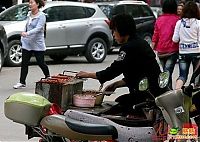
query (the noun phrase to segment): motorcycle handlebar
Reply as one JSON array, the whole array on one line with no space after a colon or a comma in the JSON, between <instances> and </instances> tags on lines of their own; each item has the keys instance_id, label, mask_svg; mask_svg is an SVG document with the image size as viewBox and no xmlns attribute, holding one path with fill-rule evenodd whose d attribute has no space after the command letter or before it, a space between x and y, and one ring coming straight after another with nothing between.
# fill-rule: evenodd
<instances>
[{"instance_id":1,"label":"motorcycle handlebar","mask_svg":"<svg viewBox=\"0 0 200 142\"><path fill-rule=\"evenodd\" d=\"M147 100L147 101L139 103L135 105L133 105L133 109L136 109L147 106L150 106L154 104L154 100Z\"/></svg>"},{"instance_id":2,"label":"motorcycle handlebar","mask_svg":"<svg viewBox=\"0 0 200 142\"><path fill-rule=\"evenodd\" d=\"M200 91L200 87L196 87L198 88L193 88L193 92Z\"/></svg>"},{"instance_id":3,"label":"motorcycle handlebar","mask_svg":"<svg viewBox=\"0 0 200 142\"><path fill-rule=\"evenodd\" d=\"M200 87L194 88L193 85L189 84L191 85L185 86L183 86L182 89L184 94L190 97L192 97L192 93L196 92L200 90Z\"/></svg>"}]
</instances>

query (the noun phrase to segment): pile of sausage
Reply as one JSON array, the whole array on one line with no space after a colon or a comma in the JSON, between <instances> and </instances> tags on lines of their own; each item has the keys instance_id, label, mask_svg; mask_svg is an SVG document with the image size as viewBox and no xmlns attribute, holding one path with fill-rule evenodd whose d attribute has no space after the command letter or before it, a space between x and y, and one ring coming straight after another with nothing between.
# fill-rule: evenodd
<instances>
[{"instance_id":1,"label":"pile of sausage","mask_svg":"<svg viewBox=\"0 0 200 142\"><path fill-rule=\"evenodd\" d=\"M61 74L57 74L59 75L50 76L52 77L46 79L42 79L38 82L44 83L53 84L65 84L65 83L73 81L75 78L74 76L65 75Z\"/></svg>"}]
</instances>

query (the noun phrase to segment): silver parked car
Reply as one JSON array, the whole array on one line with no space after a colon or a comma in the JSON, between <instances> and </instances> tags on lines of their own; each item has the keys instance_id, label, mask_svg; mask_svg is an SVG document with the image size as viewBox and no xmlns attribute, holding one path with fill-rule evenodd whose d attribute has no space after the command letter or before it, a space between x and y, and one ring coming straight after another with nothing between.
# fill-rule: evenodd
<instances>
[{"instance_id":1,"label":"silver parked car","mask_svg":"<svg viewBox=\"0 0 200 142\"><path fill-rule=\"evenodd\" d=\"M50 2L46 2L46 6L41 9L46 15L47 20L46 27L47 25L46 36L46 40L45 40L47 48L46 54L52 59L56 61L60 61L68 56L77 55L84 55L89 62L98 63L102 62L106 57L108 51L111 50L113 39L112 34L109 28L109 20L97 5L90 3L73 2L65 1L52 1ZM26 22L27 14L29 10L28 2L23 4L15 5L7 9L0 14L0 24L3 24L5 28L7 34L9 47L9 53L6 58L5 63L10 66L19 66L21 63L21 51L20 34L24 29Z\"/></svg>"}]
</instances>

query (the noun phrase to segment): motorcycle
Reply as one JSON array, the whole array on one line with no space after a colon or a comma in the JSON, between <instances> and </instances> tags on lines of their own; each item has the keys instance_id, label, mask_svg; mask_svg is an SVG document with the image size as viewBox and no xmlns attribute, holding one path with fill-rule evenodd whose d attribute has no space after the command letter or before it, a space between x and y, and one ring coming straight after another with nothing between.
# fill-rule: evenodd
<instances>
[{"instance_id":1,"label":"motorcycle","mask_svg":"<svg viewBox=\"0 0 200 142\"><path fill-rule=\"evenodd\" d=\"M162 95L156 98L151 93L148 89L148 79L144 77L140 82L138 86L140 91L144 91L153 96L153 100L149 100L149 99L144 102L134 105L132 109L140 109L142 115L138 116L133 114L129 115L120 115L122 114L109 115L104 112L93 115L93 107L89 113L79 110L69 109L63 114L58 108L56 104L51 104L48 100L41 96L33 93L21 92L14 94L7 98L4 104L4 112L5 116L15 122L20 123L27 126L27 132L28 138L34 137L41 137L41 142L89 142L93 141L106 142L130 142L137 141L141 142L162 141L166 140L168 136L168 124L173 128L182 127L182 122L177 118L175 112L170 110L178 107L184 103L179 100L179 104L173 103L174 96L177 98L181 97L178 92L174 94L178 94L173 96L171 95L175 92L168 91ZM160 88L164 88L168 85L169 72L164 72L160 74L159 79ZM109 102L108 104L111 108L117 105ZM157 104L161 109L161 111L156 105ZM154 103L154 99L156 100L156 104ZM165 122L165 118L168 123Z\"/></svg>"}]
</instances>

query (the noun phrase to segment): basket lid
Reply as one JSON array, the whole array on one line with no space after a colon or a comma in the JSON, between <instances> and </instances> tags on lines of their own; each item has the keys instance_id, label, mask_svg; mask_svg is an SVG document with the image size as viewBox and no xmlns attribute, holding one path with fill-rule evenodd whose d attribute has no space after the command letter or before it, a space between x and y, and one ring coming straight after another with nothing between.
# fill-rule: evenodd
<instances>
[{"instance_id":1,"label":"basket lid","mask_svg":"<svg viewBox=\"0 0 200 142\"><path fill-rule=\"evenodd\" d=\"M6 100L5 102L15 102L24 103L38 107L49 105L51 105L51 103L45 98L37 94L26 92L19 92L17 93L16 93L12 95L7 99Z\"/></svg>"}]
</instances>

